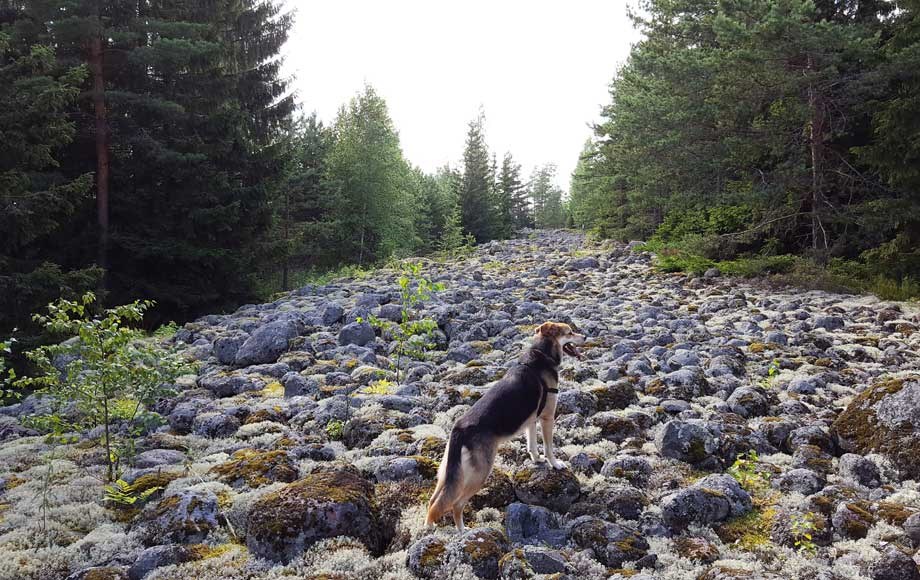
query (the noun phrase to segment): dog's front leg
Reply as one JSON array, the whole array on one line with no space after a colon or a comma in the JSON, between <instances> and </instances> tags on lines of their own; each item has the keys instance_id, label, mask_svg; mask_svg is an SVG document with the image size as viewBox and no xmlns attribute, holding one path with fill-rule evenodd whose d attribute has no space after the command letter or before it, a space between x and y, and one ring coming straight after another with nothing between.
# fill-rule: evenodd
<instances>
[{"instance_id":1,"label":"dog's front leg","mask_svg":"<svg viewBox=\"0 0 920 580\"><path fill-rule=\"evenodd\" d=\"M540 456L538 447L537 436L537 430L536 419L528 425L525 429L528 452L532 460L536 463L543 463L544 459Z\"/></svg>"},{"instance_id":2,"label":"dog's front leg","mask_svg":"<svg viewBox=\"0 0 920 580\"><path fill-rule=\"evenodd\" d=\"M541 418L542 434L543 439L545 456L550 465L555 469L564 469L567 465L563 462L558 460L554 457L553 440L554 418L551 417L547 418Z\"/></svg>"}]
</instances>

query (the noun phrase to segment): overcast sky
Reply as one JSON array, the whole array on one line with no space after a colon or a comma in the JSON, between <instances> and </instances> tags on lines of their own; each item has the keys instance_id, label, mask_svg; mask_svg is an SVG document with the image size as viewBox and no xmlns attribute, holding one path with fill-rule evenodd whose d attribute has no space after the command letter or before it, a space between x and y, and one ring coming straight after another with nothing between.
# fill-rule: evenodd
<instances>
[{"instance_id":1,"label":"overcast sky","mask_svg":"<svg viewBox=\"0 0 920 580\"><path fill-rule=\"evenodd\" d=\"M468 124L482 105L486 116L486 138L491 151L501 157L507 150L524 166L525 178L534 166L549 162L559 166L559 184L566 190L580 150L591 133L589 124L599 119L600 107L608 102L608 85L636 38L626 14L627 2L620 0L571 0L564 2L509 0L447 2L442 0L288 0L296 9L296 23L286 50L287 71L296 77L295 88L305 111L315 110L323 121L331 123L339 107L369 82L386 101L408 161L429 172L448 162L456 166L461 158Z\"/></svg>"}]
</instances>

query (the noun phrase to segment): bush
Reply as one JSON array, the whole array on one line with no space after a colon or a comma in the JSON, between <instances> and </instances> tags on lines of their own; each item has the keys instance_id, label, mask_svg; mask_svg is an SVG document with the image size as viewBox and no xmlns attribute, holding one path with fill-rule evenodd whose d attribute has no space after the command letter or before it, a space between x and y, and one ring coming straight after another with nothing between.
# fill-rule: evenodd
<instances>
[{"instance_id":1,"label":"bush","mask_svg":"<svg viewBox=\"0 0 920 580\"><path fill-rule=\"evenodd\" d=\"M167 350L130 325L140 323L146 310L153 304L149 301L136 302L106 310L97 318L88 313L96 297L91 293L86 293L80 302L61 299L49 306L49 316L35 315L34 320L55 335L69 338L63 342L40 347L26 354L39 371L39 375L17 379L16 388L34 388L36 394L50 398L53 410L51 414L30 417L31 424L56 432L85 429L100 426L104 427L108 482L114 481L122 459L132 451L132 439L128 438L119 443L112 427L116 421L123 423L131 436L159 422L156 417L144 409L159 398L173 394L168 384L190 367L175 352ZM73 403L77 411L64 417L60 411L67 403Z\"/></svg>"}]
</instances>

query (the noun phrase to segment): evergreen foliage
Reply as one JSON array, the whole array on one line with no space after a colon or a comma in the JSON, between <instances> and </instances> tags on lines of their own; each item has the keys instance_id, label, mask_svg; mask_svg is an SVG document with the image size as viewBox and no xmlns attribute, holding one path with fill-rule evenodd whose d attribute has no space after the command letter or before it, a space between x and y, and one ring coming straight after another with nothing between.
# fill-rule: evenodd
<instances>
[{"instance_id":1,"label":"evergreen foliage","mask_svg":"<svg viewBox=\"0 0 920 580\"><path fill-rule=\"evenodd\" d=\"M646 238L684 246L710 260L742 255L799 253L823 264L835 259L858 260L876 273L900 279L920 274L918 255L917 142L918 34L916 2L895 3L792 0L725 2L702 2L695 0L646 0L631 18L644 35L611 85L611 98L594 138L582 153L572 181L572 215L575 223L621 239Z\"/></svg>"}]
</instances>

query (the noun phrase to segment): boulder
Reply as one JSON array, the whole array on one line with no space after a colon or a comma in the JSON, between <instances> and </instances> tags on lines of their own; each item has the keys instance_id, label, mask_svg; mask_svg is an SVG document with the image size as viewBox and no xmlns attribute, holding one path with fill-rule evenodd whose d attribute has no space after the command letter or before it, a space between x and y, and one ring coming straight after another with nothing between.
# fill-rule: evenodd
<instances>
[{"instance_id":1,"label":"boulder","mask_svg":"<svg viewBox=\"0 0 920 580\"><path fill-rule=\"evenodd\" d=\"M386 545L386 537L375 500L373 485L351 470L342 470L314 473L259 498L250 508L245 544L254 555L273 561L286 563L320 540L340 536L349 536L361 541L374 555L380 555Z\"/></svg>"},{"instance_id":2,"label":"boulder","mask_svg":"<svg viewBox=\"0 0 920 580\"><path fill-rule=\"evenodd\" d=\"M251 365L276 362L281 355L289 349L290 341L299 335L303 330L303 325L298 321L290 319L281 319L258 327L240 347L237 353L235 363L239 366L247 366Z\"/></svg>"},{"instance_id":3,"label":"boulder","mask_svg":"<svg viewBox=\"0 0 920 580\"><path fill-rule=\"evenodd\" d=\"M172 544L154 546L146 549L138 555L134 562L128 570L128 576L129 580L143 580L149 573L158 568L165 566L179 564L192 560L194 557L192 551L185 546Z\"/></svg>"},{"instance_id":4,"label":"boulder","mask_svg":"<svg viewBox=\"0 0 920 580\"><path fill-rule=\"evenodd\" d=\"M157 544L165 542L190 543L203 541L211 531L218 527L218 498L213 492L200 490L186 490L164 496L158 503L148 505L141 516L140 535L147 544Z\"/></svg>"},{"instance_id":5,"label":"boulder","mask_svg":"<svg viewBox=\"0 0 920 580\"><path fill-rule=\"evenodd\" d=\"M471 566L477 577L487 579L496 579L500 577L499 561L510 547L508 542L503 533L491 528L478 528L468 530L454 537L448 547L449 552L458 554L460 561Z\"/></svg>"},{"instance_id":6,"label":"boulder","mask_svg":"<svg viewBox=\"0 0 920 580\"><path fill-rule=\"evenodd\" d=\"M697 420L684 421L678 420L671 420L665 424L655 441L656 446L662 455L695 465L708 466L719 466L719 460L717 456L720 446L719 440L711 431L704 422Z\"/></svg>"},{"instance_id":7,"label":"boulder","mask_svg":"<svg viewBox=\"0 0 920 580\"><path fill-rule=\"evenodd\" d=\"M505 515L505 527L508 539L515 544L546 545L558 547L563 547L567 541L569 534L560 526L558 516L546 508L520 503L512 503L507 509Z\"/></svg>"},{"instance_id":8,"label":"boulder","mask_svg":"<svg viewBox=\"0 0 920 580\"><path fill-rule=\"evenodd\" d=\"M425 536L415 542L408 548L406 558L406 567L416 576L422 578L439 578L439 570L447 561L447 548L444 540L436 536Z\"/></svg>"},{"instance_id":9,"label":"boulder","mask_svg":"<svg viewBox=\"0 0 920 580\"><path fill-rule=\"evenodd\" d=\"M626 562L634 562L646 556L649 546L648 542L637 532L624 526L606 521L594 516L587 515L576 518L570 526L572 539L580 548L592 550L595 556L601 563L610 568L620 568Z\"/></svg>"},{"instance_id":10,"label":"boulder","mask_svg":"<svg viewBox=\"0 0 920 580\"><path fill-rule=\"evenodd\" d=\"M884 454L900 470L905 478L920 479L920 425L920 376L915 375L908 378L897 378L880 381L863 390L834 421L831 428L842 450L863 455L874 452Z\"/></svg>"},{"instance_id":11,"label":"boulder","mask_svg":"<svg viewBox=\"0 0 920 580\"><path fill-rule=\"evenodd\" d=\"M673 529L682 530L692 524L707 525L745 514L751 510L752 504L749 494L743 490L735 479L728 475L718 474L702 478L689 487L667 496L662 500L662 515L664 523Z\"/></svg>"},{"instance_id":12,"label":"boulder","mask_svg":"<svg viewBox=\"0 0 920 580\"><path fill-rule=\"evenodd\" d=\"M547 465L542 465L537 467L527 467L517 470L513 477L514 492L518 499L525 503L546 507L554 511L564 513L578 498L581 492L580 484L576 476L568 469L557 470Z\"/></svg>"},{"instance_id":13,"label":"boulder","mask_svg":"<svg viewBox=\"0 0 920 580\"><path fill-rule=\"evenodd\" d=\"M291 483L298 478L298 468L287 452L283 450L261 451L253 449L242 449L233 453L230 461L212 467L210 471L221 481L235 487L240 487L244 485L255 488L277 482Z\"/></svg>"},{"instance_id":14,"label":"boulder","mask_svg":"<svg viewBox=\"0 0 920 580\"><path fill-rule=\"evenodd\" d=\"M375 340L375 334L372 326L367 322L352 322L342 327L338 335L338 345L347 345L352 344L360 346L367 345Z\"/></svg>"}]
</instances>

